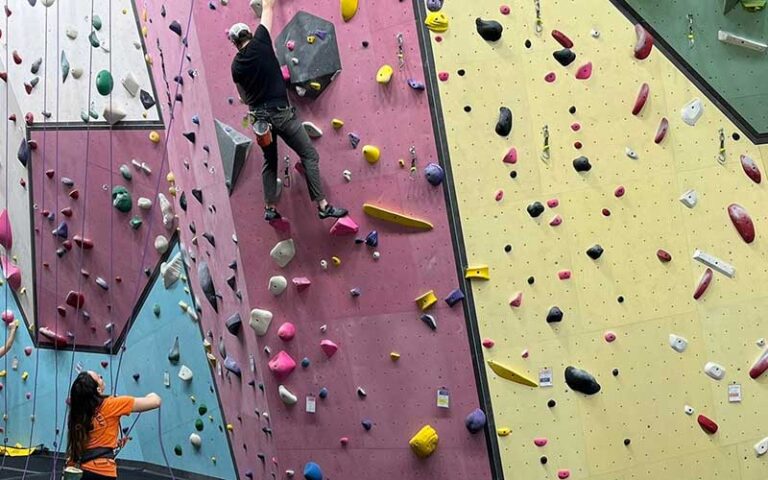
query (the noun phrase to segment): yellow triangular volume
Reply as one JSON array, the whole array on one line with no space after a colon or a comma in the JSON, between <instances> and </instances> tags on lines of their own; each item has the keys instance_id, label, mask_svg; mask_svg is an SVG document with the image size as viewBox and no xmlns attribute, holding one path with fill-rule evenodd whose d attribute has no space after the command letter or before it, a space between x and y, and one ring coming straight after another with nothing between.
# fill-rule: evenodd
<instances>
[{"instance_id":1,"label":"yellow triangular volume","mask_svg":"<svg viewBox=\"0 0 768 480\"><path fill-rule=\"evenodd\" d=\"M490 368L499 376L508 380L524 385L532 387L538 387L538 384L533 380L522 374L517 372L506 366L498 363L492 360L488 360L487 362Z\"/></svg>"}]
</instances>

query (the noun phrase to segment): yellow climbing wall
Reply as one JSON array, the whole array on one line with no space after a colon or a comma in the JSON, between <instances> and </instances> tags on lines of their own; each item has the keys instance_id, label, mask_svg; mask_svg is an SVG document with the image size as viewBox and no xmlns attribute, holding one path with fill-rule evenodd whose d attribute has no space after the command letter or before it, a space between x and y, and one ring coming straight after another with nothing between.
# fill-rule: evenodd
<instances>
[{"instance_id":1,"label":"yellow climbing wall","mask_svg":"<svg viewBox=\"0 0 768 480\"><path fill-rule=\"evenodd\" d=\"M442 10L450 19L449 31L432 40L437 72L449 72L449 79L438 84L469 265L489 264L492 279L472 283L481 337L496 342L484 355L534 378L546 367L553 369L553 388L530 388L500 378L486 366L497 429L507 427L512 433L498 439L506 479L550 479L566 468L572 479L768 479L768 457L757 458L752 446L767 435L768 379L750 380L748 370L763 349L755 343L768 332L761 324L768 307L764 286L768 282L766 184L756 185L742 172L739 154L751 155L765 175L763 158L768 150L756 147L655 48L644 62L633 58L634 26L606 0L542 0L543 33L535 34L534 0L513 3L510 15L502 15L495 0L448 1ZM733 279L716 272L708 291L697 301L691 297L705 267L691 258L697 247L721 258L737 268ZM563 371L570 364L590 371L602 385L601 393L589 397L566 388ZM741 241L725 210L732 201L744 205L756 224L757 238L750 246ZM552 28L562 31L575 42L576 62L563 68L551 55L561 47L550 35ZM475 32L475 17L499 20L505 29L498 43L487 43ZM679 109L696 96L704 102L704 114L694 127L683 124ZM513 110L514 126L508 139L493 132L502 104ZM530 202L554 199L561 203L534 220L525 211ZM639 117L630 114L641 83L649 83L651 97ZM715 361L727 369L724 380L714 381L702 371L707 361ZM661 116L670 119L669 135L659 146L653 140ZM697 425L698 413L717 421L720 430L710 436ZM690 346L681 354L667 343L670 332L687 338ZM551 160L541 161L542 126L549 126ZM689 188L698 192L698 204L690 210L677 199ZM571 161L582 154L591 159L592 171L576 173ZM565 312L562 323L546 324L545 315L554 304ZM723 166L717 160L720 127L725 131L727 159ZM594 68L590 80L576 80L576 69L590 60ZM742 402L728 403L728 385L741 384ZM584 253L596 243L606 251L596 262ZM519 163L502 164L503 155L514 145ZM661 247L672 254L672 262L662 263L655 257ZM521 307L513 308L508 303L518 290L524 293ZM570 280L559 280L559 270L572 270ZM549 439L545 447L534 446L536 436ZM548 225L556 214L563 218L560 227ZM603 339L609 330L618 336L612 344ZM550 71L558 76L554 84L543 81ZM638 153L638 160L624 154L627 146ZM621 199L613 195L619 185L627 190ZM695 407L694 416L685 415L684 405Z\"/></svg>"}]
</instances>

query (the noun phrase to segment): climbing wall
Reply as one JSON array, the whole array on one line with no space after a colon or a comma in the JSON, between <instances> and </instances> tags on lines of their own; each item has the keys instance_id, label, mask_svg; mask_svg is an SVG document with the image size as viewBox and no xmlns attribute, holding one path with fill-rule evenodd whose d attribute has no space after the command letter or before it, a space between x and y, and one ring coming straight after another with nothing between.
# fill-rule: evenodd
<instances>
[{"instance_id":1,"label":"climbing wall","mask_svg":"<svg viewBox=\"0 0 768 480\"><path fill-rule=\"evenodd\" d=\"M608 2L593 0L541 1L542 33L535 33L537 2L516 2L510 7L484 0L467 4L447 1L442 11L450 19L448 32L431 35L441 102L468 262L490 265L490 281L471 283L480 332L486 346L482 356L513 382L486 367L505 478L644 479L765 479L768 467L753 446L766 436L759 406L768 399L764 378L750 379L749 370L765 348L765 330L761 323L766 250L763 235L765 188L744 174L739 156L748 155L764 170L764 152L752 145L655 47L645 61L634 57L634 27ZM708 288L693 298L707 267L691 257L698 248L736 267L732 279L715 269ZM745 243L730 220L727 207L736 202L750 214L758 233L753 243ZM477 33L477 17L498 22L505 28L499 41L486 41ZM502 105L512 110L511 134L501 137L495 130ZM572 40L575 60L566 68L552 55L569 43L555 29ZM685 124L680 110L698 96L704 115ZM631 113L642 83L650 87L649 99L637 116ZM666 137L657 144L653 141L663 116L670 122ZM678 199L689 190L695 191L696 204L689 208ZM569 387L564 371L570 365L587 372L570 377ZM719 128L724 130L724 159L720 162ZM713 361L725 370L722 380L717 370L704 366ZM671 333L687 340L686 350L679 340L670 345ZM540 385L532 389L522 376ZM543 128L548 128L548 150Z\"/></svg>"},{"instance_id":2,"label":"climbing wall","mask_svg":"<svg viewBox=\"0 0 768 480\"><path fill-rule=\"evenodd\" d=\"M214 119L245 135L251 134L241 123L246 109L235 100L237 94L228 74L234 51L223 32L238 20L257 24L248 5L193 2L193 19L187 28L188 2L164 4L152 1L147 4L148 45L159 44L166 66L178 61L180 38L166 26L178 19L189 42L179 88L171 79L179 73L166 68L173 98L176 90L184 96L177 105L167 147L179 200L183 191L188 210L178 210L183 241L191 255L191 283L202 307L201 324L212 340L214 354L223 343L226 355L242 372L242 379L224 369L218 382L226 416L233 427L230 437L240 472L272 472L279 477L291 470L300 476L307 461L317 462L328 477L340 479L395 475L399 478L454 477L490 478L484 434L471 435L464 426L464 417L479 405L461 303L451 309L441 300L458 286L442 187L432 188L423 178L423 168L436 158L427 95L407 85L407 79L424 81L414 14L408 2L387 6L365 2L350 23L343 23L337 4L314 2L281 5L276 20L276 33L300 9L334 22L343 72L314 103L293 97L303 120L312 121L325 132L315 143L320 152L325 186L333 203L347 206L360 232L343 238L328 235L333 221L319 222L300 174L293 170L292 186L284 191L279 209L291 221L291 233L277 233L262 220L260 173L262 154L253 148L229 197ZM370 202L429 219L434 225L433 231L420 233L364 217L362 203ZM422 461L411 452L407 441L425 424L433 425L440 437L437 453ZM299 364L290 377L279 382L267 368L268 361L283 350ZM433 289L441 301L429 312L438 320L436 332L419 319L422 313L413 299ZM293 238L298 253L288 266L280 269L270 257L270 251L281 239ZM269 310L274 316L266 335L259 339L247 325L253 308ZM217 296L213 302L206 298L197 273L205 261ZM290 287L277 298L266 289L271 276L285 276ZM376 72L384 64L394 65L395 75L389 86L376 84ZM379 147L381 160L372 166L363 159L363 145ZM299 398L297 405L286 406L277 393L280 383ZM374 249L354 242L376 228L380 244ZM296 327L295 339L282 341L276 333L288 321ZM405 62L402 72L397 68L397 33L403 33ZM437 408L437 391L444 386L450 393L450 409ZM338 352L328 359L319 346L324 338L337 344ZM227 321L239 312L243 326L234 336L226 327ZM159 51L150 48L155 76L163 76ZM297 277L307 277L312 285L301 293L290 282ZM417 173L409 174L411 145L416 149ZM316 413L306 413L307 396L315 398ZM330 126L334 116L346 122L338 132ZM357 150L349 142L350 132L362 138ZM268 424L274 433L274 444L263 428ZM350 170L351 182L344 181L343 170ZM328 389L327 399L319 398L322 388ZM195 133L194 143L182 134ZM342 262L333 267L334 255Z\"/></svg>"}]
</instances>

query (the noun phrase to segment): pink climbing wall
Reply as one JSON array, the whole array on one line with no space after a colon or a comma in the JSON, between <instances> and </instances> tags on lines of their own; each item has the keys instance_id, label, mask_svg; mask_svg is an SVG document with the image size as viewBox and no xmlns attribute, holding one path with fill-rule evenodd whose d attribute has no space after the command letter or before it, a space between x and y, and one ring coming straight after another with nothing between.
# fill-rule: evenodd
<instances>
[{"instance_id":1,"label":"pink climbing wall","mask_svg":"<svg viewBox=\"0 0 768 480\"><path fill-rule=\"evenodd\" d=\"M109 339L118 340L149 280L144 270L154 271L160 256L154 247L154 239L158 234L170 239L174 232L163 227L155 193L158 177L163 178L168 169L161 169L162 144L149 143L146 131L126 130L84 130L50 131L34 130L30 137L39 144L30 165L30 178L34 201L35 278L38 295L38 325L65 335L70 331L79 347L101 348ZM132 212L124 213L112 207L111 188L121 184L131 193L133 205ZM67 222L71 249L59 259L55 251L65 245L64 240L51 234L61 221ZM82 291L86 302L79 310L65 303L69 291ZM73 240L76 234L91 240L94 246L89 250L80 250ZM145 163L151 168L151 174L146 174L130 165L132 158ZM140 196L153 200L152 210L142 210L136 205ZM128 165L133 180L125 180L118 171L121 164ZM135 215L144 222L137 230L131 228L130 221ZM106 291L96 283L97 276L103 278L110 287ZM74 187L68 187L61 182L64 177L74 181ZM46 210L56 217L51 221L41 214ZM110 323L115 324L111 334L105 327ZM65 216L61 211L71 208L71 216ZM63 307L64 316L58 312L57 307ZM83 311L90 315L90 320L83 317ZM51 343L41 336L41 343ZM75 199L69 194L78 191Z\"/></svg>"},{"instance_id":2,"label":"pink climbing wall","mask_svg":"<svg viewBox=\"0 0 768 480\"><path fill-rule=\"evenodd\" d=\"M208 230L217 236L216 250L201 239L191 248L189 230L182 226L183 238L198 260L208 260L217 289L222 295L218 316L202 298L204 329L211 330L214 341L223 336L228 353L246 371L250 354L254 355L266 385L278 473L290 468L300 473L305 461L316 461L331 479L388 478L490 478L484 435L470 436L463 424L464 416L478 405L465 323L460 306L450 310L442 301L433 312L440 327L433 333L422 321L413 299L431 288L442 298L458 285L442 189L429 187L420 172L414 180L396 162L415 144L421 167L436 159L427 95L410 90L404 80L423 78L411 3L363 2L357 16L347 25L341 21L337 2L284 2L276 20L275 33L300 8L336 23L344 72L315 103L296 102L303 118L322 127L326 135L317 141L326 187L333 202L349 207L363 234L375 228L379 231L381 259L376 263L367 247L354 244L353 238L329 237L330 221L319 222L300 177L294 173L294 187L284 193L279 209L292 220L298 255L286 269L279 269L269 257L269 251L282 237L263 222L260 175L261 153L252 152L230 200L226 196L213 126L214 117L246 133L240 123L246 107L227 101L237 95L228 75L233 51L223 32L236 21L255 22L245 1L213 9L197 1L189 41L190 64L184 66L183 104L179 106L171 136L169 155L180 189L202 188L204 206L187 194L191 212L180 216L184 225L194 220L198 234ZM234 428L231 438L241 472L258 469L253 453L264 436L253 424L252 403L260 393L244 384L251 375L246 373L241 382L231 376L219 381L225 411ZM183 23L186 1L165 5L169 15L161 22L159 1L149 5L153 25L148 38L156 77L160 72L154 45L159 34L170 80L176 73L180 39L166 28L173 18ZM300 398L300 403L288 409L277 396L277 383L266 368L265 346L274 354L284 348L299 363L304 356L312 362L307 369L298 368L284 384ZM410 233L363 217L362 202L373 202L428 218L436 227L429 233ZM238 310L247 324L247 311L254 307L269 309L276 315L267 337L258 339L246 326L235 339L224 329L223 320ZM423 424L432 424L441 435L437 455L419 461L408 448L408 440ZM385 62L397 66L395 36L399 31L405 35L407 70L397 73L389 88L375 83L376 70ZM270 276L309 276L313 285L300 295L291 287L277 299L266 290ZM239 286L248 281L241 305L223 281L230 273L226 265L237 255L230 237L235 231L239 240ZM380 164L370 167L346 140L349 131L383 150ZM322 386L330 391L327 400L318 400L317 414L304 413L304 396L317 393ZM275 334L285 320L297 324L298 337L286 345ZM332 359L325 359L318 345L323 337L337 342L341 349ZM436 389L445 386L451 390L451 409L436 409ZM336 254L342 259L342 267L322 271L319 262ZM331 117L343 118L347 125L337 133L330 126ZM180 133L195 129L198 143L192 146ZM363 431L360 421L368 418L375 424L370 432ZM347 185L340 174L349 168L354 179ZM202 299L194 266L191 283ZM190 123L195 113L203 120L199 129ZM194 81L185 74L189 67L200 73ZM393 350L403 357L395 364L388 356ZM355 391L359 385L369 393L360 400ZM359 287L363 294L354 300L348 292ZM338 445L341 436L349 437L348 448ZM200 150L205 143L211 145L211 156ZM319 332L322 324L329 325L326 336ZM240 413L242 424L233 420Z\"/></svg>"}]
</instances>

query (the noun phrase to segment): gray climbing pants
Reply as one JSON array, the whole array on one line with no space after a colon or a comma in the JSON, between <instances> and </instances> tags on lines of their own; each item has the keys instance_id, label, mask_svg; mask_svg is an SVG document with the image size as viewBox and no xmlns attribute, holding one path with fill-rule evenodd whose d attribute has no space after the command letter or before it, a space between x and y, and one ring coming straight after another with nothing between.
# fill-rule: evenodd
<instances>
[{"instance_id":1,"label":"gray climbing pants","mask_svg":"<svg viewBox=\"0 0 768 480\"><path fill-rule=\"evenodd\" d=\"M322 189L319 167L319 155L305 129L295 114L295 106L256 108L251 113L252 119L265 121L271 124L272 128L273 140L271 144L262 148L264 155L264 162L262 170L262 175L265 203L272 205L277 201L278 156L277 138L273 137L278 136L299 156L305 172L305 177L311 201L320 201L326 199Z\"/></svg>"}]
</instances>

